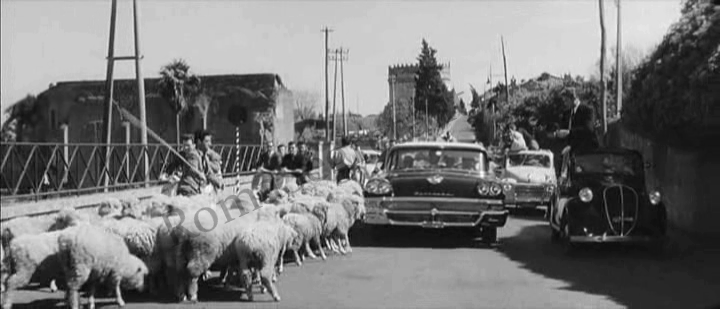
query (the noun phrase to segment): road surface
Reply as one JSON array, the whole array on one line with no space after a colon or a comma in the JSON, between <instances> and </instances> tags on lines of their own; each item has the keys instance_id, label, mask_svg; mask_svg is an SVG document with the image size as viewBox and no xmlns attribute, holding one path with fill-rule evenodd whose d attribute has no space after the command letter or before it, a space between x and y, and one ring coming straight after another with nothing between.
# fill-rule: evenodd
<instances>
[{"instance_id":1,"label":"road surface","mask_svg":"<svg viewBox=\"0 0 720 309\"><path fill-rule=\"evenodd\" d=\"M458 113L450 122L446 127L446 131L449 131L452 136L456 138L456 140L463 142L474 142L475 138L475 132L473 128L468 121L468 116Z\"/></svg>"},{"instance_id":2,"label":"road surface","mask_svg":"<svg viewBox=\"0 0 720 309\"><path fill-rule=\"evenodd\" d=\"M432 230L398 230L388 239L380 243L367 242L354 231L354 252L346 256L332 256L326 261L310 261L302 266L288 265L278 284L282 302L273 304L268 295L256 295L255 302L238 301L237 292L208 287L202 288L199 295L201 302L197 304L160 303L146 297L126 295L127 309L142 308L653 308L709 308L720 303L720 252L707 252L673 256L664 259L654 258L648 251L623 248L590 248L574 256L567 256L549 240L549 231L540 216L511 217L506 227L499 232L500 245L491 249L467 240L460 233ZM51 308L63 306L63 292L51 294L43 290L19 291L15 308ZM117 308L109 298L100 298L97 308Z\"/></svg>"}]
</instances>

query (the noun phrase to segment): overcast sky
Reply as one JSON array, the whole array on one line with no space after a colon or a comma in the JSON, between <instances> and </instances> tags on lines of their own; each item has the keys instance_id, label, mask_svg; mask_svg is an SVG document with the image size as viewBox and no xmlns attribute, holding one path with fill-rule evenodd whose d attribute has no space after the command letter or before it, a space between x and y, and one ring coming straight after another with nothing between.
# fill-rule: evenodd
<instances>
[{"instance_id":1,"label":"overcast sky","mask_svg":"<svg viewBox=\"0 0 720 309\"><path fill-rule=\"evenodd\" d=\"M354 112L357 105L362 114L378 113L388 101L387 71L390 64L415 62L423 37L436 49L440 62L450 62L452 83L465 99L469 98L469 83L482 91L491 65L494 74L502 74L500 35L505 36L509 75L519 80L537 76L543 72L559 75L570 71L573 75L589 76L599 56L599 31L598 2L593 0L553 1L528 0L480 1L232 1L211 0L196 1L140 0L141 49L145 57L142 66L145 77L156 77L161 66L175 58L185 58L196 73L203 75L219 74L278 73L288 88L316 92L324 98L324 38L320 28L326 25L334 29L330 36L330 48L341 46L349 48L349 60L345 63L346 101ZM76 1L1 0L1 87L0 92L3 110L29 93L38 95L51 83L72 80L103 80L105 76L110 7L110 0L92 0ZM657 44L680 15L680 0L658 0L652 1L622 0L623 43L646 51ZM131 55L133 51L132 5L130 0L119 0L116 55ZM608 47L616 45L616 7L613 0L605 0ZM118 62L115 73L116 78L134 78L134 65L130 62Z\"/></svg>"}]
</instances>

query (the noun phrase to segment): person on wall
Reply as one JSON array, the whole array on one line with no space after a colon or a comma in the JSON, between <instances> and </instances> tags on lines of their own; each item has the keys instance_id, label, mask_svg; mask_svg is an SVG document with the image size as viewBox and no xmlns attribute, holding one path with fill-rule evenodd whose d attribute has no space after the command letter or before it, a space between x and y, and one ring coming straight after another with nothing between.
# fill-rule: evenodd
<instances>
[{"instance_id":1,"label":"person on wall","mask_svg":"<svg viewBox=\"0 0 720 309\"><path fill-rule=\"evenodd\" d=\"M220 155L212 149L212 134L205 130L200 130L196 132L195 137L197 147L200 152L202 160L202 170L205 174L207 181L213 187L210 189L206 189L208 194L212 188L216 191L224 189L224 184L221 169L222 164Z\"/></svg>"},{"instance_id":2,"label":"person on wall","mask_svg":"<svg viewBox=\"0 0 720 309\"><path fill-rule=\"evenodd\" d=\"M182 136L182 147L180 153L185 162L177 158L170 163L167 169L171 175L179 170L181 176L177 183L175 194L185 196L190 196L200 194L203 188L207 183L207 179L203 171L202 154L197 148L194 141L194 136L191 134L186 134ZM163 192L172 196L172 192Z\"/></svg>"}]
</instances>

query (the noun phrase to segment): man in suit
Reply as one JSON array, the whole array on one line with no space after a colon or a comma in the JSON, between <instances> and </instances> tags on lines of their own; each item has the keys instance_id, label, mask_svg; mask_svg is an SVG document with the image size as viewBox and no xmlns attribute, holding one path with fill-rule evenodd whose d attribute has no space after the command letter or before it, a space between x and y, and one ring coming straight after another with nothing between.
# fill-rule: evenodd
<instances>
[{"instance_id":1,"label":"man in suit","mask_svg":"<svg viewBox=\"0 0 720 309\"><path fill-rule=\"evenodd\" d=\"M593 149L599 147L599 142L594 131L594 125L595 121L593 108L587 105L582 103L576 95L572 95L574 96L573 104L570 108L567 114L567 129L555 131L554 137L566 140L569 147L575 151L586 149Z\"/></svg>"}]
</instances>

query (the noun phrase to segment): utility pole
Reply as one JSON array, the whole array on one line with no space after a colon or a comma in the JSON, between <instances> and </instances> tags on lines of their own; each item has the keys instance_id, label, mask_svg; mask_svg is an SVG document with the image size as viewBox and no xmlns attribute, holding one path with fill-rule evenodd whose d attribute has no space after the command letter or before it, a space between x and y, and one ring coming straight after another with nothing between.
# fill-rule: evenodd
<instances>
[{"instance_id":1,"label":"utility pole","mask_svg":"<svg viewBox=\"0 0 720 309\"><path fill-rule=\"evenodd\" d=\"M140 62L142 58L140 51L139 26L139 13L137 7L137 0L133 0L134 31L135 51L135 59L136 75L138 91L138 100L140 119L142 124L141 133L141 142L143 149L143 166L145 186L149 187L149 168L147 142L147 124L145 100L144 81L142 74Z\"/></svg>"},{"instance_id":2,"label":"utility pole","mask_svg":"<svg viewBox=\"0 0 720 309\"><path fill-rule=\"evenodd\" d=\"M507 66L505 50L503 37L501 36L502 53L503 57L504 72L506 100L506 103L509 107L509 87L507 73Z\"/></svg>"},{"instance_id":3,"label":"utility pole","mask_svg":"<svg viewBox=\"0 0 720 309\"><path fill-rule=\"evenodd\" d=\"M112 129L112 108L114 84L113 76L114 64L114 51L115 31L117 4L117 0L112 0L111 5L111 11L107 63L105 90L105 97L103 117L103 141L106 145L105 152L105 170L106 172L104 179L105 192L109 184L110 177L109 174L109 164L111 157Z\"/></svg>"},{"instance_id":4,"label":"utility pole","mask_svg":"<svg viewBox=\"0 0 720 309\"><path fill-rule=\"evenodd\" d=\"M396 119L396 104L395 100L396 94L395 96L396 86L396 77L395 75L391 75L392 97L391 99L392 103L392 112L393 120L392 118L393 128L393 139L397 141Z\"/></svg>"},{"instance_id":5,"label":"utility pole","mask_svg":"<svg viewBox=\"0 0 720 309\"><path fill-rule=\"evenodd\" d=\"M603 0L599 0L599 15L601 35L601 41L600 76L601 92L602 114L603 130L603 134L607 134L607 104L606 85L604 72L605 70L606 36L606 32L604 20L604 7Z\"/></svg>"},{"instance_id":6,"label":"utility pole","mask_svg":"<svg viewBox=\"0 0 720 309\"><path fill-rule=\"evenodd\" d=\"M337 82L337 76L338 60L337 56L338 50L335 50L334 53L335 54L334 61L335 62L334 67L334 78L333 99L332 110L333 114L332 135L332 140L335 141L336 139L336 126L337 128L336 114Z\"/></svg>"},{"instance_id":7,"label":"utility pole","mask_svg":"<svg viewBox=\"0 0 720 309\"><path fill-rule=\"evenodd\" d=\"M325 74L324 72L325 78L325 129L326 141L330 141L329 126L329 80L328 76L329 54L328 44L329 42L329 33L334 31L326 27L322 30L325 36L325 68L324 66Z\"/></svg>"},{"instance_id":8,"label":"utility pole","mask_svg":"<svg viewBox=\"0 0 720 309\"><path fill-rule=\"evenodd\" d=\"M623 66L622 63L622 42L621 19L621 0L617 0L617 45L616 60L616 64L617 84L616 82L617 90L617 104L616 113L618 118L621 114L622 104L622 90L623 86L622 71Z\"/></svg>"},{"instance_id":9,"label":"utility pole","mask_svg":"<svg viewBox=\"0 0 720 309\"><path fill-rule=\"evenodd\" d=\"M103 138L106 145L104 168L103 174L105 175L104 179L105 191L108 191L108 187L110 183L109 175L110 169L112 134L112 105L114 102L114 82L113 78L114 66L114 61L129 60L135 60L135 66L138 91L138 103L141 126L141 137L144 182L146 187L149 186L149 166L147 148L147 123L145 103L144 82L141 69L140 61L142 57L140 53L139 32L139 14L137 6L137 0L133 0L133 13L135 56L114 57L114 48L115 32L117 9L117 0L112 0L111 7L111 19L107 61L108 59L105 89L105 96L103 120L104 124L103 129Z\"/></svg>"},{"instance_id":10,"label":"utility pole","mask_svg":"<svg viewBox=\"0 0 720 309\"><path fill-rule=\"evenodd\" d=\"M346 56L348 51L342 49L344 48L340 47L340 60L339 58L340 63L341 85L341 100L342 104L343 122L343 133L346 137L348 135L347 116L345 105L344 94L344 75L343 62L347 60L345 57Z\"/></svg>"}]
</instances>

